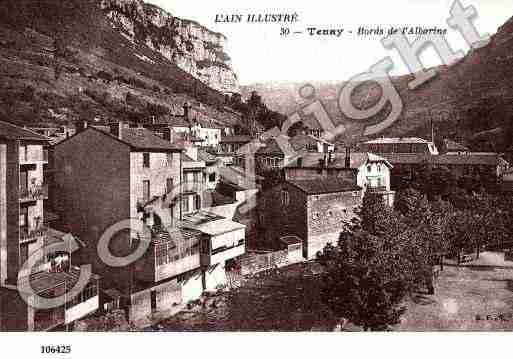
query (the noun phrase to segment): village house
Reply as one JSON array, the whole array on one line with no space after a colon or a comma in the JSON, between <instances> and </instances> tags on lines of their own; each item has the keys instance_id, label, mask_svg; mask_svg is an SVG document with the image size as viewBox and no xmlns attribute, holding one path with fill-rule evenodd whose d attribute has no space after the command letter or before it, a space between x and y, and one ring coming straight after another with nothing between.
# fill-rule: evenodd
<instances>
[{"instance_id":1,"label":"village house","mask_svg":"<svg viewBox=\"0 0 513 359\"><path fill-rule=\"evenodd\" d=\"M47 162L44 148L50 140L49 138L5 122L0 122L0 330L35 331L43 331L70 325L76 320L95 312L99 306L98 294L99 276L93 275L87 285L76 298L55 308L40 309L35 305L29 305L20 295L18 288L30 286L34 292L26 294L30 303L37 303L38 296L52 298L66 293L77 284L80 269L72 265L71 259L73 250L77 244L72 236L49 227L49 220L46 216L44 202L48 200L48 190L44 176L43 167ZM58 252L42 249L49 245L57 245L61 247ZM32 268L26 265L29 258L37 260Z\"/></svg>"},{"instance_id":2,"label":"village house","mask_svg":"<svg viewBox=\"0 0 513 359\"><path fill-rule=\"evenodd\" d=\"M348 150L346 154L337 152L324 154L318 153L306 153L287 166L290 167L299 167L314 168L318 167L322 164L328 168L337 169L343 169L348 165L344 162L349 154L350 160L349 167L353 169L357 170L357 185L362 188L362 196L371 191L375 195L380 195L388 206L393 207L395 196L395 192L391 190L391 171L393 167L389 161L382 157L371 153L351 152Z\"/></svg>"},{"instance_id":3,"label":"village house","mask_svg":"<svg viewBox=\"0 0 513 359\"><path fill-rule=\"evenodd\" d=\"M247 135L235 135L231 136L222 136L220 142L216 152L216 156L226 165L233 165L241 167L244 167L245 163L246 156L243 152L244 148L252 141L251 137Z\"/></svg>"},{"instance_id":4,"label":"village house","mask_svg":"<svg viewBox=\"0 0 513 359\"><path fill-rule=\"evenodd\" d=\"M311 152L324 153L335 152L335 145L325 140L306 133L302 133L290 138L290 142L295 151L302 152Z\"/></svg>"},{"instance_id":5,"label":"village house","mask_svg":"<svg viewBox=\"0 0 513 359\"><path fill-rule=\"evenodd\" d=\"M350 167L350 160L348 155L345 159L346 166L342 168L330 167L323 161L314 166L306 167L301 163L283 168L283 180L278 184L270 188L264 188L258 198L258 214L262 240L261 246L269 247L282 246L281 238L291 236L302 240L303 256L307 259L314 259L318 253L329 243L336 245L340 234L344 229L347 223L357 216L356 209L362 204L362 188L358 186L357 181L358 170Z\"/></svg>"},{"instance_id":6,"label":"village house","mask_svg":"<svg viewBox=\"0 0 513 359\"><path fill-rule=\"evenodd\" d=\"M107 132L90 127L54 147L56 172L55 188L59 196L55 200L55 206L61 218L74 225L74 230L86 243L89 250L86 256L92 259L94 269L104 277L106 290L119 292L130 322L136 322L165 316L176 310L182 304L197 298L206 290L211 290L225 283L225 261L245 251L244 226L228 218L203 210L202 198L205 192L204 177L205 163L197 157L197 148L190 146L186 149L176 143L172 143L167 131L161 138L145 128L128 128L121 123L111 124L111 131ZM142 257L131 265L120 267L108 267L99 257L96 249L100 237L110 226L131 218L140 219L149 230L144 230L139 222L130 223L131 233L117 233L113 240L112 251L125 256L132 246L142 240L149 240L149 247Z\"/></svg>"},{"instance_id":7,"label":"village house","mask_svg":"<svg viewBox=\"0 0 513 359\"><path fill-rule=\"evenodd\" d=\"M267 141L259 148L254 152L255 168L256 174L263 175L270 171L277 171L293 161L301 154L296 152L290 142L290 137L284 135L280 135Z\"/></svg>"}]
</instances>

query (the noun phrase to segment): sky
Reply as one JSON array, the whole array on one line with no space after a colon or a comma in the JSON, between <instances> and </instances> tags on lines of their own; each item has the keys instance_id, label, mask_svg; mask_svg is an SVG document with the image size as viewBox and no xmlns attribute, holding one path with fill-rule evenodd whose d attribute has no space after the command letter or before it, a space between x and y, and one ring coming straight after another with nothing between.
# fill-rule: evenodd
<instances>
[{"instance_id":1,"label":"sky","mask_svg":"<svg viewBox=\"0 0 513 359\"><path fill-rule=\"evenodd\" d=\"M293 0L262 0L256 1L234 0L146 0L170 12L173 16L194 20L214 31L223 33L228 39L226 51L232 60L232 67L237 74L241 85L272 82L339 81L348 79L360 73L368 71L370 67L388 55L394 60L393 76L409 72L397 51L384 48L380 41L381 36L359 37L347 34L337 37L308 35L307 28L356 30L361 26L372 28L378 26L385 28L391 27L415 26L448 28L447 39L454 50L468 50L468 46L458 32L449 28L446 23L453 0L340 0L336 1L320 0L301 1ZM513 16L513 0L461 0L464 6L475 5L478 16L473 22L481 34L494 34L500 26ZM299 22L292 24L216 23L216 14L259 14L298 13ZM434 50L428 48L421 57L425 65L433 66L441 63ZM289 27L291 31L302 31L302 34L293 34L283 38L280 33L282 27Z\"/></svg>"}]
</instances>

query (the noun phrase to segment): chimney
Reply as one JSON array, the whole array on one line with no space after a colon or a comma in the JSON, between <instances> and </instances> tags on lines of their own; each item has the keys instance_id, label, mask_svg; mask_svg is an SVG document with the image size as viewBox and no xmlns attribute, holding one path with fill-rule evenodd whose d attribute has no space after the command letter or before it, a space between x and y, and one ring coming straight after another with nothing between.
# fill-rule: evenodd
<instances>
[{"instance_id":1,"label":"chimney","mask_svg":"<svg viewBox=\"0 0 513 359\"><path fill-rule=\"evenodd\" d=\"M345 150L345 166L346 168L350 168L351 166L350 155L351 157L351 151L350 147L346 147Z\"/></svg>"},{"instance_id":2,"label":"chimney","mask_svg":"<svg viewBox=\"0 0 513 359\"><path fill-rule=\"evenodd\" d=\"M110 133L120 139L122 139L122 135L123 123L122 121L118 121L120 122L110 124Z\"/></svg>"}]
</instances>

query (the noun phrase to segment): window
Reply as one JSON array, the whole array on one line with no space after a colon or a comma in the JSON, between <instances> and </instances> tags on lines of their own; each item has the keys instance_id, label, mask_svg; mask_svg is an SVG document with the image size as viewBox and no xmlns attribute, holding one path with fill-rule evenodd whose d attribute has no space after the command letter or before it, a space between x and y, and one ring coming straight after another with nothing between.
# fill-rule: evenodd
<instances>
[{"instance_id":1,"label":"window","mask_svg":"<svg viewBox=\"0 0 513 359\"><path fill-rule=\"evenodd\" d=\"M282 190L282 203L284 206L288 206L290 202L289 193L288 191L284 190Z\"/></svg>"},{"instance_id":2,"label":"window","mask_svg":"<svg viewBox=\"0 0 513 359\"><path fill-rule=\"evenodd\" d=\"M143 153L143 168L150 168L150 154L148 153Z\"/></svg>"},{"instance_id":3,"label":"window","mask_svg":"<svg viewBox=\"0 0 513 359\"><path fill-rule=\"evenodd\" d=\"M209 181L211 182L215 182L216 180L216 174L214 173L210 173L209 176Z\"/></svg>"},{"instance_id":4,"label":"window","mask_svg":"<svg viewBox=\"0 0 513 359\"><path fill-rule=\"evenodd\" d=\"M182 209L184 213L188 213L189 211L189 196L184 196L182 199Z\"/></svg>"},{"instance_id":5,"label":"window","mask_svg":"<svg viewBox=\"0 0 513 359\"><path fill-rule=\"evenodd\" d=\"M19 226L23 228L29 227L28 226L28 208L26 207L21 207L20 209L19 222Z\"/></svg>"},{"instance_id":6,"label":"window","mask_svg":"<svg viewBox=\"0 0 513 359\"><path fill-rule=\"evenodd\" d=\"M382 164L378 164L377 167L377 171L380 172L381 172L381 168L382 170L381 165Z\"/></svg>"},{"instance_id":7,"label":"window","mask_svg":"<svg viewBox=\"0 0 513 359\"><path fill-rule=\"evenodd\" d=\"M194 208L196 211L201 209L201 196L197 194L193 197L195 198L194 202L195 206Z\"/></svg>"},{"instance_id":8,"label":"window","mask_svg":"<svg viewBox=\"0 0 513 359\"><path fill-rule=\"evenodd\" d=\"M172 153L168 153L167 155L167 159L166 164L168 167L171 167L173 162L172 159L173 161L173 155Z\"/></svg>"},{"instance_id":9,"label":"window","mask_svg":"<svg viewBox=\"0 0 513 359\"><path fill-rule=\"evenodd\" d=\"M353 193L353 197L358 197L359 196L359 192L358 191L354 191Z\"/></svg>"},{"instance_id":10,"label":"window","mask_svg":"<svg viewBox=\"0 0 513 359\"><path fill-rule=\"evenodd\" d=\"M367 172L371 172L372 171L372 167L369 163L369 165L367 165Z\"/></svg>"},{"instance_id":11,"label":"window","mask_svg":"<svg viewBox=\"0 0 513 359\"><path fill-rule=\"evenodd\" d=\"M172 191L174 186L173 182L173 178L167 178L166 181L166 193L171 193Z\"/></svg>"},{"instance_id":12,"label":"window","mask_svg":"<svg viewBox=\"0 0 513 359\"><path fill-rule=\"evenodd\" d=\"M148 180L144 180L143 183L143 201L148 202L150 198L150 181Z\"/></svg>"}]
</instances>

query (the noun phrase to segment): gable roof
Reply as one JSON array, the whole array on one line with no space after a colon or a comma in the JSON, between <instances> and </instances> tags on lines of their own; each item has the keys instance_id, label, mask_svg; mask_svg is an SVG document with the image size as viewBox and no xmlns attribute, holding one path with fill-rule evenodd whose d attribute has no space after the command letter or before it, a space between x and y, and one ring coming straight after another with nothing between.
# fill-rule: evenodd
<instances>
[{"instance_id":1,"label":"gable roof","mask_svg":"<svg viewBox=\"0 0 513 359\"><path fill-rule=\"evenodd\" d=\"M50 138L37 133L37 132L17 126L8 122L0 121L0 138L8 140L20 140L31 141L46 142L50 142Z\"/></svg>"},{"instance_id":2,"label":"gable roof","mask_svg":"<svg viewBox=\"0 0 513 359\"><path fill-rule=\"evenodd\" d=\"M287 180L286 182L292 185L308 195L323 194L342 192L358 191L362 189L351 180L334 177L329 178L323 178L311 180Z\"/></svg>"},{"instance_id":3,"label":"gable roof","mask_svg":"<svg viewBox=\"0 0 513 359\"><path fill-rule=\"evenodd\" d=\"M76 136L78 136L87 131L95 131L124 144L130 147L131 151L146 151L169 152L183 152L183 147L177 145L168 141L167 141L156 135L151 131L144 128L122 128L122 137L120 138L102 129L97 128L93 126L89 126L85 130L78 132L58 143L54 146L59 146L64 143L65 143Z\"/></svg>"},{"instance_id":4,"label":"gable roof","mask_svg":"<svg viewBox=\"0 0 513 359\"><path fill-rule=\"evenodd\" d=\"M357 169L368 162L382 162L391 169L394 166L385 158L371 153L353 152L350 155L350 168ZM319 160L324 158L324 153L307 153L302 156L302 167L319 167ZM345 168L345 153L336 152L331 154L334 156L333 161L326 164L328 168ZM297 167L298 165L297 160L291 163L286 167Z\"/></svg>"}]
</instances>

